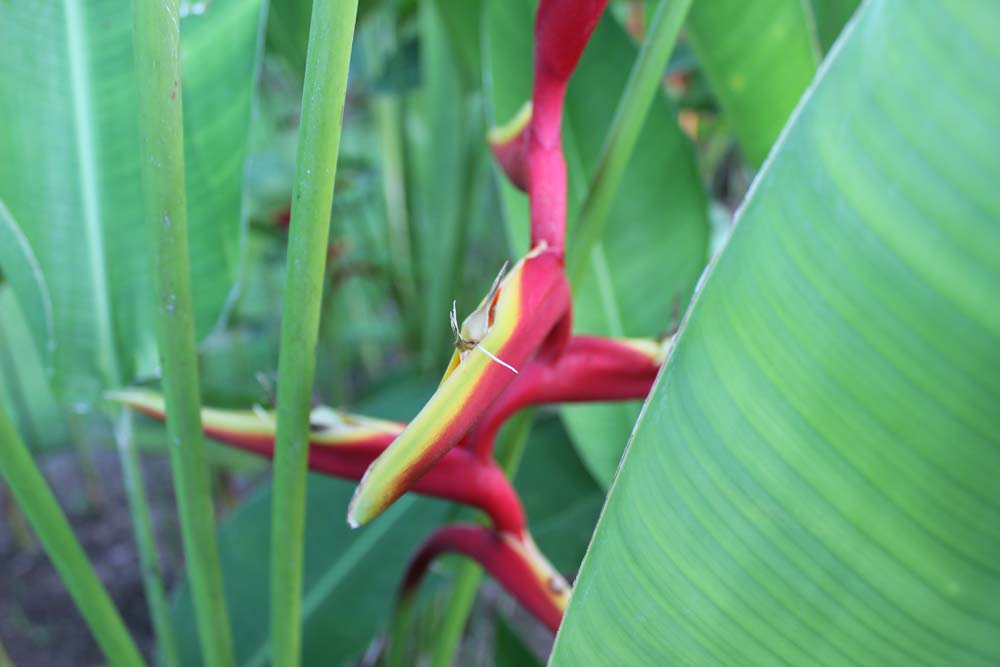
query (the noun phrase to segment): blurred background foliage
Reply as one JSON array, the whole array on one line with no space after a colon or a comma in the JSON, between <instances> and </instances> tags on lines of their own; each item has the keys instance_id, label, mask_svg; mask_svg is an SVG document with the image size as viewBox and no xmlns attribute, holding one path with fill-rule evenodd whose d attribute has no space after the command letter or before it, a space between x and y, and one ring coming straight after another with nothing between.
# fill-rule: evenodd
<instances>
[{"instance_id":1,"label":"blurred background foliage","mask_svg":"<svg viewBox=\"0 0 1000 667\"><path fill-rule=\"evenodd\" d=\"M452 347L447 313L454 298L461 313L472 310L504 261L526 250L527 199L499 177L484 139L487 128L511 117L530 94L532 0L361 0L334 201L315 393L316 402L406 421L432 391ZM109 388L157 381L149 243L138 215L141 204L130 11L122 0L0 4L0 199L10 211L0 224L0 355L0 400L36 454L71 448L87 476L94 448L111 447L111 409L100 397ZM574 294L578 332L655 337L668 331L730 226L733 210L833 39L858 3L850 0L696 1L606 224ZM185 138L192 261L204 405L242 407L273 402L288 213L311 2L299 0L185 0L181 2ZM384 631L403 564L420 537L454 511L436 501L407 498L373 529L350 533L341 519L352 484L310 477L304 641L306 664L343 664L370 653ZM538 544L560 569L575 572L638 411L638 404L541 410L517 479ZM569 235L655 1L615 0L586 52L568 93L565 132L570 194ZM233 472L249 480L235 499L220 498L220 544L240 664L264 664L269 492L264 462L217 447L211 449L221 487ZM496 643L495 664L525 664L525 652L544 656L546 645L494 587L485 587L486 620L473 619L468 641ZM419 637L431 638L453 562L446 559L426 592ZM197 661L187 587L180 584L175 609L187 665ZM135 440L154 457L164 450L163 428L141 419ZM34 266L35 281L11 280L18 265Z\"/></svg>"}]
</instances>

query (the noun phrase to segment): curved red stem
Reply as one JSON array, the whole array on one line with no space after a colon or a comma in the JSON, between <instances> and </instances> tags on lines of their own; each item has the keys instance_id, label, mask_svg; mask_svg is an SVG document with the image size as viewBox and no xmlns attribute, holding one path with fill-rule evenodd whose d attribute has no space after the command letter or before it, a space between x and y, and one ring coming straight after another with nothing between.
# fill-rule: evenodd
<instances>
[{"instance_id":1,"label":"curved red stem","mask_svg":"<svg viewBox=\"0 0 1000 667\"><path fill-rule=\"evenodd\" d=\"M607 4L607 0L541 0L536 17L535 31L534 76L532 99L532 119L528 134L528 191L530 199L532 246L543 240L562 255L565 239L566 201L566 171L561 142L561 123L566 87L583 51Z\"/></svg>"},{"instance_id":2,"label":"curved red stem","mask_svg":"<svg viewBox=\"0 0 1000 667\"><path fill-rule=\"evenodd\" d=\"M517 541L499 531L480 526L466 525L454 525L438 529L426 540L411 560L404 578L401 592L404 596L415 590L435 558L444 553L460 553L474 559L527 609L554 632L558 630L568 598L568 590L565 583L540 556L529 538Z\"/></svg>"},{"instance_id":3,"label":"curved red stem","mask_svg":"<svg viewBox=\"0 0 1000 667\"><path fill-rule=\"evenodd\" d=\"M468 445L474 447L479 461L491 460L496 435L504 422L516 412L528 406L541 404L644 399L648 395L661 364L646 353L620 341L596 336L574 336L559 353L534 358L522 371L479 422L466 439Z\"/></svg>"}]
</instances>

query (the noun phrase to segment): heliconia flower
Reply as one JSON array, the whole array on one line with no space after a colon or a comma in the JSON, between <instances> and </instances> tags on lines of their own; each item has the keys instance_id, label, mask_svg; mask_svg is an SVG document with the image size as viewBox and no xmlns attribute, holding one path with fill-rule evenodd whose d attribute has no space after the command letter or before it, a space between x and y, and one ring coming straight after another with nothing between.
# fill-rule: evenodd
<instances>
[{"instance_id":1,"label":"heliconia flower","mask_svg":"<svg viewBox=\"0 0 1000 667\"><path fill-rule=\"evenodd\" d=\"M649 339L619 339L583 335L570 338L566 345L553 353L540 355L531 361L491 407L489 411L470 433L464 444L474 447L480 460L489 460L497 433L504 422L516 412L530 405L600 401L638 400L646 397L673 343L673 336L661 341Z\"/></svg>"},{"instance_id":2,"label":"heliconia flower","mask_svg":"<svg viewBox=\"0 0 1000 667\"><path fill-rule=\"evenodd\" d=\"M504 125L491 129L487 135L487 139L495 159L511 183L519 189L526 192L528 187L528 169L527 154L528 134L532 113L532 107L530 102L526 102L512 119Z\"/></svg>"},{"instance_id":3,"label":"heliconia flower","mask_svg":"<svg viewBox=\"0 0 1000 667\"><path fill-rule=\"evenodd\" d=\"M517 376L517 371L543 347L563 345L568 334L569 288L565 278L561 255L553 254L544 243L537 246L496 285L460 329L455 353L438 389L421 411L390 446L372 465L360 483L348 510L348 522L356 527L376 517L409 488L443 456L461 440Z\"/></svg>"},{"instance_id":4,"label":"heliconia flower","mask_svg":"<svg viewBox=\"0 0 1000 667\"><path fill-rule=\"evenodd\" d=\"M440 528L425 541L409 564L401 589L401 597L412 596L433 560L442 553L461 553L475 560L527 609L554 632L558 629L570 598L570 586L543 556L527 533L518 536L482 526L466 525L454 525Z\"/></svg>"},{"instance_id":5,"label":"heliconia flower","mask_svg":"<svg viewBox=\"0 0 1000 667\"><path fill-rule=\"evenodd\" d=\"M484 510L498 528L519 536L525 527L525 515L519 498L502 470L491 460L481 460L462 447L446 454L429 473L415 483L413 490L417 493L462 503ZM337 411L327 407L317 407L310 414L311 433L308 465L313 471L359 481L370 465L404 428L405 424ZM269 458L273 458L275 438L275 417L273 412L263 410L243 411L202 408L202 421L205 434L214 440ZM160 421L165 420L164 401L161 395L144 389L107 392L106 397Z\"/></svg>"}]
</instances>

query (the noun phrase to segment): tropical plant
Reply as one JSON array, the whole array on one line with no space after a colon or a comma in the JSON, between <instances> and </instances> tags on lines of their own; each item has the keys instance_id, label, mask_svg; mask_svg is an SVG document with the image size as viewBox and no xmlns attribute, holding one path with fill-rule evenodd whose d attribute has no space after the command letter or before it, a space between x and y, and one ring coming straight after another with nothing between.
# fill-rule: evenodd
<instances>
[{"instance_id":1,"label":"tropical plant","mask_svg":"<svg viewBox=\"0 0 1000 667\"><path fill-rule=\"evenodd\" d=\"M317 0L63 3L0 3L0 207L0 471L13 499L4 515L19 551L32 552L29 523L110 665L513 664L881 664L988 665L1000 662L1000 399L1000 199L993 184L1000 178L1000 9L989 0L946 4L925 0ZM154 642L140 641L79 541L75 509L63 510L43 463L69 445L93 513L108 514L102 443L115 443ZM149 464L169 460L185 567L170 597L171 558L139 454ZM17 664L53 662L4 621L0 634Z\"/></svg>"}]
</instances>

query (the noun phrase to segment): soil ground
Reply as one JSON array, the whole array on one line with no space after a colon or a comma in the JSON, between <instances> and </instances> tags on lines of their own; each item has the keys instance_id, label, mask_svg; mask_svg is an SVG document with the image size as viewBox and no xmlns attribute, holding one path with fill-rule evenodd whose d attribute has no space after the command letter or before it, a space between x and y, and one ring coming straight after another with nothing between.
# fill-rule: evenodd
<instances>
[{"instance_id":1,"label":"soil ground","mask_svg":"<svg viewBox=\"0 0 1000 667\"><path fill-rule=\"evenodd\" d=\"M13 509L5 489L0 502L4 517L0 522L0 641L16 667L59 667L93 666L105 664L103 657L51 563L37 543L26 549L10 526ZM43 469L98 575L110 592L132 635L148 659L153 640L117 454L109 449L93 452L97 477L98 503L93 503L88 497L76 458L72 452L58 453L46 458ZM179 538L171 493L169 465L164 456L149 456L142 462L168 591L179 569L180 554L172 551L171 545L179 545Z\"/></svg>"}]
</instances>

